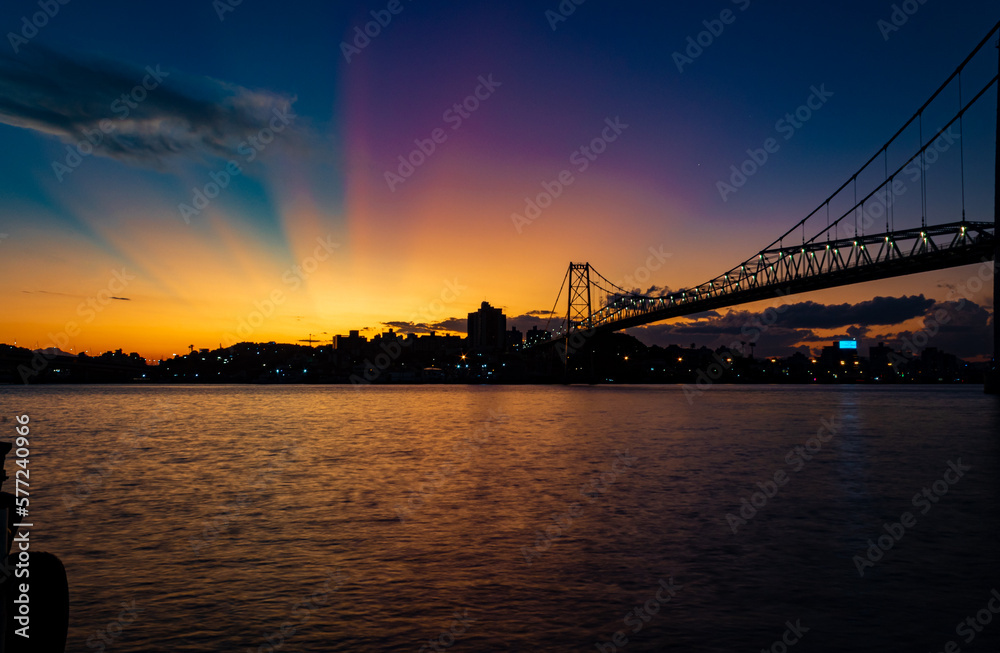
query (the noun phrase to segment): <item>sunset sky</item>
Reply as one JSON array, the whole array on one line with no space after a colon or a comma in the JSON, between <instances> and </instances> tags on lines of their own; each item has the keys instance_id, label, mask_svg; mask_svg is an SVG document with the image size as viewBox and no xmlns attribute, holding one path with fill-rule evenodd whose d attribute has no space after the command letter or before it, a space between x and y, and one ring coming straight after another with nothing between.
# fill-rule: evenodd
<instances>
[{"instance_id":1,"label":"sunset sky","mask_svg":"<svg viewBox=\"0 0 1000 653\"><path fill-rule=\"evenodd\" d=\"M668 254L640 288L681 288L707 281L752 255L820 204L901 126L1000 19L1000 6L989 0L911 2L916 11L892 31L893 3L855 0L838 3L742 0L653 3L588 0L563 17L557 1L488 3L409 0L337 3L180 0L169 5L116 1L7 0L0 12L0 343L95 352L118 348L155 358L221 344L249 319L254 341L326 340L349 329L464 330L465 315L487 299L523 328L545 321L530 316L551 308L569 261L587 261L614 283L643 277L651 249ZM792 297L779 325L759 342L758 353L789 353L795 346L816 348L841 335L900 342L978 272L970 266ZM992 221L996 92L992 89L965 119L963 153L953 147L937 181L929 174L929 221L958 221L961 210L955 163L964 155L968 219ZM693 319L628 331L648 343L727 345L749 316L767 305L756 304ZM991 354L992 282L979 286L932 345L969 358ZM723 198L717 185L770 137L781 147L739 190ZM573 179L537 218L524 222L525 205L567 170ZM778 123L818 91L826 93L820 107L789 136ZM965 93L996 73L996 51L991 45L970 70ZM691 36L723 26L698 55L682 60ZM958 107L957 88L930 117L944 119ZM607 139L591 161L577 151L597 138ZM896 220L896 226L919 225L919 212ZM51 2L53 15L30 21Z\"/></svg>"}]
</instances>

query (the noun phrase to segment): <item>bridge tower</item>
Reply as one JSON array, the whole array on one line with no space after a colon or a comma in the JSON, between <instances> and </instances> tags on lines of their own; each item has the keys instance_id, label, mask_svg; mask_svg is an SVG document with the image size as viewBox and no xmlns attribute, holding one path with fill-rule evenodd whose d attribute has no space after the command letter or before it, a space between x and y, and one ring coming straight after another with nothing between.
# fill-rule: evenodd
<instances>
[{"instance_id":1,"label":"bridge tower","mask_svg":"<svg viewBox=\"0 0 1000 653\"><path fill-rule=\"evenodd\" d=\"M570 355L579 351L581 332L591 329L593 322L591 279L591 267L589 263L571 263L567 274L569 282L566 327L564 340L559 347L564 369L564 382L569 383L572 378L585 378L592 372L593 366L592 353L588 364L585 359L576 361L573 368L570 364Z\"/></svg>"},{"instance_id":2,"label":"bridge tower","mask_svg":"<svg viewBox=\"0 0 1000 653\"><path fill-rule=\"evenodd\" d=\"M568 335L574 328L581 327L589 328L592 312L590 274L590 263L574 263L570 262L569 267L569 281L568 304L566 330Z\"/></svg>"}]
</instances>

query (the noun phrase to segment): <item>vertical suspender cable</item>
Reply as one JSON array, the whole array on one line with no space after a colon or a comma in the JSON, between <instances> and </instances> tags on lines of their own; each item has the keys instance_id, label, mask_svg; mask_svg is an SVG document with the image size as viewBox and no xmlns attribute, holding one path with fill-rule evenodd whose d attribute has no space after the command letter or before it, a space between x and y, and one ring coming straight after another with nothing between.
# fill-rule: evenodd
<instances>
[{"instance_id":1,"label":"vertical suspender cable","mask_svg":"<svg viewBox=\"0 0 1000 653\"><path fill-rule=\"evenodd\" d=\"M854 234L855 240L858 236L858 225L857 202L857 177L856 173L853 179L854 193L854 208L855 226L855 230Z\"/></svg>"},{"instance_id":2,"label":"vertical suspender cable","mask_svg":"<svg viewBox=\"0 0 1000 653\"><path fill-rule=\"evenodd\" d=\"M830 241L830 202L828 201L826 206L827 210L827 227L826 231L828 244Z\"/></svg>"},{"instance_id":3,"label":"vertical suspender cable","mask_svg":"<svg viewBox=\"0 0 1000 653\"><path fill-rule=\"evenodd\" d=\"M964 223L966 219L965 200L964 154L964 114L962 100L962 76L960 72L958 77L959 99L960 119L960 135L959 139L960 143L961 175L962 213L962 222Z\"/></svg>"},{"instance_id":4,"label":"vertical suspender cable","mask_svg":"<svg viewBox=\"0 0 1000 653\"><path fill-rule=\"evenodd\" d=\"M885 182L886 186L885 193L886 200L884 209L886 214L886 232L890 232L890 205L892 201L891 193L892 189L891 179L889 179L888 170L888 162L887 158L888 154L888 147L887 145L884 151L885 171Z\"/></svg>"},{"instance_id":5,"label":"vertical suspender cable","mask_svg":"<svg viewBox=\"0 0 1000 653\"><path fill-rule=\"evenodd\" d=\"M889 232L894 234L894 209L895 199L894 188L891 195L891 201L889 207L887 208L887 212L889 215L890 227ZM893 188L894 184L894 176L890 181L890 188Z\"/></svg>"},{"instance_id":6,"label":"vertical suspender cable","mask_svg":"<svg viewBox=\"0 0 1000 653\"><path fill-rule=\"evenodd\" d=\"M922 229L926 230L926 216L927 212L926 193L926 176L925 153L924 145L922 135L922 111L919 117L919 145L921 149L920 155L921 189L921 209L922 219L921 221Z\"/></svg>"}]
</instances>

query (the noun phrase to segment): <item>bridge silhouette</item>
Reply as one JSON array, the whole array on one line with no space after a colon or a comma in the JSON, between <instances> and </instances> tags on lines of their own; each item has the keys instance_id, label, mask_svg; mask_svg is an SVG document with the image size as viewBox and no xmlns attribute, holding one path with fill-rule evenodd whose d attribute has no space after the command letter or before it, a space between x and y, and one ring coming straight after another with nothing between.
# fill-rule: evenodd
<instances>
[{"instance_id":1,"label":"bridge silhouette","mask_svg":"<svg viewBox=\"0 0 1000 653\"><path fill-rule=\"evenodd\" d=\"M997 82L998 74L970 93L963 93L963 72L1000 29L998 22L953 73L884 145L816 209L754 255L715 278L697 286L653 296L619 286L601 275L590 263L570 263L556 299L557 308L565 290L566 312L560 325L548 324L549 344L627 328L725 307L863 282L990 261L997 262L996 222L1000 207L1000 148L996 153L993 215L970 221L966 215L965 117ZM957 141L961 182L961 206L948 208L940 221L928 221L927 172ZM958 109L936 131L925 133L925 113L946 89L958 87ZM899 199L908 189L903 176L918 169L920 190L920 226L896 228L896 220L916 223L916 216L898 208ZM904 147L900 136L915 129L919 131L918 145L900 156L897 151ZM859 181L874 174L877 182L859 198ZM994 316L994 342L1000 341L1000 329ZM849 207L838 215L831 207L845 204ZM994 283L994 312L997 305L997 287ZM890 148L895 161L890 169ZM996 120L1000 135L1000 110Z\"/></svg>"}]
</instances>

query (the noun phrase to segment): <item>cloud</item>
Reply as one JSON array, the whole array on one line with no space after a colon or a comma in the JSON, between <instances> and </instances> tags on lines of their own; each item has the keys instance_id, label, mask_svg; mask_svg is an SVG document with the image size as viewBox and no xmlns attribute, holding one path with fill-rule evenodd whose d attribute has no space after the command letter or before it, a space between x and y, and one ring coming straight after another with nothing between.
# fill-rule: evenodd
<instances>
[{"instance_id":1,"label":"cloud","mask_svg":"<svg viewBox=\"0 0 1000 653\"><path fill-rule=\"evenodd\" d=\"M771 327L760 332L761 325L768 323L763 312L733 310L723 315L710 311L673 324L654 324L627 330L648 344L689 346L727 347L734 343L756 341L758 354L786 356L795 350L818 348L840 338L855 338L873 343L884 340L889 345L903 348L905 338L912 340L914 333L907 331L885 331L884 327L899 325L915 318L924 317L926 331L932 331L934 313L942 309L950 316L946 324L939 325L929 345L963 357L980 356L990 351L989 311L971 302L966 302L961 306L956 303L940 303L921 295L897 297L878 297L854 304L825 305L810 301L784 305L767 317L773 322ZM833 335L819 335L817 331L841 331ZM883 327L879 333L873 333L875 327Z\"/></svg>"},{"instance_id":2,"label":"cloud","mask_svg":"<svg viewBox=\"0 0 1000 653\"><path fill-rule=\"evenodd\" d=\"M255 91L222 81L187 76L153 65L142 68L108 60L85 57L71 57L38 45L16 57L0 53L0 122L45 134L74 145L101 137L93 153L126 161L158 164L172 157L188 157L199 161L214 157L231 158L249 137L257 134L279 114L291 121L291 106L295 99L267 91ZM101 130L101 122L112 125L109 130Z\"/></svg>"},{"instance_id":3,"label":"cloud","mask_svg":"<svg viewBox=\"0 0 1000 653\"><path fill-rule=\"evenodd\" d=\"M921 295L917 296L891 297L876 297L870 300L854 304L825 305L809 301L784 306L779 312L778 324L792 325L797 328L824 329L834 329L854 325L889 325L898 324L922 315L934 305L935 301Z\"/></svg>"},{"instance_id":4,"label":"cloud","mask_svg":"<svg viewBox=\"0 0 1000 653\"><path fill-rule=\"evenodd\" d=\"M993 346L992 314L989 309L972 301L935 303L924 319L922 329L880 333L869 337L873 340L884 341L887 346L902 350L921 350L926 347L934 347L942 351L964 358L989 359Z\"/></svg>"},{"instance_id":5,"label":"cloud","mask_svg":"<svg viewBox=\"0 0 1000 653\"><path fill-rule=\"evenodd\" d=\"M673 324L658 324L629 329L628 333L635 336L647 344L688 346L716 348L732 346L735 342L738 350L741 343L746 342L749 354L749 343L754 340L752 331L753 325L758 324L762 314L739 311L734 311L726 315L699 321ZM821 340L812 330L773 326L757 338L755 353L759 355L787 355L804 343ZM823 338L825 342L831 339Z\"/></svg>"},{"instance_id":6,"label":"cloud","mask_svg":"<svg viewBox=\"0 0 1000 653\"><path fill-rule=\"evenodd\" d=\"M553 329L560 325L565 318L565 314L560 315L548 310L532 310L520 315L512 316L507 316L507 329L516 328L523 333L536 326L540 329L545 330L547 323Z\"/></svg>"},{"instance_id":7,"label":"cloud","mask_svg":"<svg viewBox=\"0 0 1000 653\"><path fill-rule=\"evenodd\" d=\"M405 333L426 334L433 332L440 332L445 331L465 333L467 324L467 318L450 318L434 323L421 323L409 321L391 321L380 323L385 327L400 331Z\"/></svg>"},{"instance_id":8,"label":"cloud","mask_svg":"<svg viewBox=\"0 0 1000 653\"><path fill-rule=\"evenodd\" d=\"M406 321L389 321L381 323L384 327L394 329L406 333L424 334L433 331L466 334L468 323L467 316L462 317L451 317L433 323ZM544 330L551 314L553 326L561 322L559 316L547 310L532 310L523 314L514 316L506 316L506 326L508 330L515 327L523 333L535 326Z\"/></svg>"},{"instance_id":9,"label":"cloud","mask_svg":"<svg viewBox=\"0 0 1000 653\"><path fill-rule=\"evenodd\" d=\"M434 323L432 326L435 330L444 330L462 333L467 333L467 317L454 317Z\"/></svg>"},{"instance_id":10,"label":"cloud","mask_svg":"<svg viewBox=\"0 0 1000 653\"><path fill-rule=\"evenodd\" d=\"M41 290L35 291L22 290L21 292L27 294L43 294L70 297L76 297L81 298L85 296L81 295L76 295L68 293ZM131 301L131 298L110 296L111 300Z\"/></svg>"}]
</instances>

